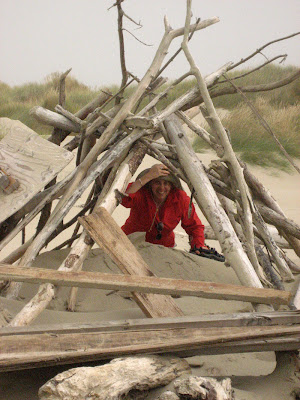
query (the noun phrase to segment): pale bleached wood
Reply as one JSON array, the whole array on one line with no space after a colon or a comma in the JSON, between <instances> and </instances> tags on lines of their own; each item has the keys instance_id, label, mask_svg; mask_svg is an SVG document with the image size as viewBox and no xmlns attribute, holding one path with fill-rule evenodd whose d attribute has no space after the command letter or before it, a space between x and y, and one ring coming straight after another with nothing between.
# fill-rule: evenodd
<instances>
[{"instance_id":1,"label":"pale bleached wood","mask_svg":"<svg viewBox=\"0 0 300 400\"><path fill-rule=\"evenodd\" d=\"M143 146L140 146L125 159L120 168L113 183L104 199L99 199L99 205L97 201L96 207L101 206L105 207L108 212L112 214L118 203L117 199L115 195L115 190L125 191L130 179L132 178L132 174L137 168L145 154L145 150L143 150ZM11 326L20 326L30 324L47 306L55 295L56 293L56 287L50 284L40 285L38 292L10 323ZM80 270L85 259L93 244L89 236L84 232L83 232L62 264L60 265L59 270L68 270L76 271Z\"/></svg>"},{"instance_id":2,"label":"pale bleached wood","mask_svg":"<svg viewBox=\"0 0 300 400\"><path fill-rule=\"evenodd\" d=\"M195 189L194 197L215 233L227 261L234 269L241 283L246 286L263 287L257 276L253 267L244 251L240 242L225 212L222 207L218 198L205 172L201 162L193 150L179 122L177 117L173 116L167 119L165 123L171 142L175 144L179 160L187 176Z\"/></svg>"},{"instance_id":3,"label":"pale bleached wood","mask_svg":"<svg viewBox=\"0 0 300 400\"><path fill-rule=\"evenodd\" d=\"M0 142L0 167L4 169L8 174L19 181L20 185L18 189L8 195L0 191L0 197L1 208L0 211L0 222L4 221L22 207L63 169L73 159L73 154L44 139L29 128L18 121L11 121L5 126L8 131L4 138Z\"/></svg>"},{"instance_id":4,"label":"pale bleached wood","mask_svg":"<svg viewBox=\"0 0 300 400\"><path fill-rule=\"evenodd\" d=\"M273 339L277 344L286 339L290 339L290 348L298 349L300 341L299 325L292 326L280 325L278 326L257 326L198 328L183 328L152 329L113 331L70 332L50 334L46 332L36 333L4 334L0 333L0 370L8 371L12 369L18 369L57 364L96 360L136 354L150 353L173 353L186 352L200 354L205 347L216 352L218 348L222 349L227 342L226 352L231 353L237 350L243 351L243 347L239 347L239 342L243 341L246 346L253 340L260 340L260 351L264 350L263 342Z\"/></svg>"},{"instance_id":5,"label":"pale bleached wood","mask_svg":"<svg viewBox=\"0 0 300 400\"><path fill-rule=\"evenodd\" d=\"M168 117L177 111L183 109L184 105L188 103L197 96L199 92L199 89L196 85L195 87L172 102L172 103L165 107L165 109L151 117L153 122L154 126L158 126ZM212 86L228 69L232 63L228 63L223 66L218 70L205 78L205 82L208 87Z\"/></svg>"},{"instance_id":6,"label":"pale bleached wood","mask_svg":"<svg viewBox=\"0 0 300 400\"><path fill-rule=\"evenodd\" d=\"M30 263L36 256L41 246L45 241L51 230L53 231L54 226L58 224L65 209L74 197L74 193L78 194L77 189L89 169L97 157L105 148L112 136L126 118L143 94L149 85L152 78L158 70L166 54L167 50L173 39L183 34L183 28L172 30L165 20L165 33L152 62L151 65L133 93L126 101L117 114L103 133L97 143L91 150L88 155L79 166L72 183L60 201L59 201L46 226L37 237L24 255L26 262L25 264ZM219 18L215 17L191 26L191 29L199 30L218 22ZM15 296L19 289L13 291L12 295Z\"/></svg>"},{"instance_id":7,"label":"pale bleached wood","mask_svg":"<svg viewBox=\"0 0 300 400\"><path fill-rule=\"evenodd\" d=\"M299 283L296 293L294 297L293 302L294 305L297 310L300 310L300 283Z\"/></svg>"},{"instance_id":8,"label":"pale bleached wood","mask_svg":"<svg viewBox=\"0 0 300 400\"><path fill-rule=\"evenodd\" d=\"M231 379L227 378L220 381L214 378L196 376L192 375L192 376L178 378L174 383L174 387L175 391L181 398L192 399L205 399L228 400L234 400L235 396L234 397L233 390L231 384Z\"/></svg>"},{"instance_id":9,"label":"pale bleached wood","mask_svg":"<svg viewBox=\"0 0 300 400\"><path fill-rule=\"evenodd\" d=\"M30 111L30 115L38 121L43 124L49 125L64 131L78 133L81 131L81 125L74 122L64 116L40 106L34 106Z\"/></svg>"},{"instance_id":10,"label":"pale bleached wood","mask_svg":"<svg viewBox=\"0 0 300 400\"><path fill-rule=\"evenodd\" d=\"M15 327L6 326L1 329L0 337L7 335L16 335L34 333L46 333L50 334L61 333L61 334L70 332L74 333L79 332L111 331L159 329L204 328L222 327L261 326L286 325L300 325L300 310L286 310L282 311L258 312L245 312L230 314L212 314L174 317L130 319L111 321L97 321L79 324L77 323L65 323L42 325L35 325Z\"/></svg>"},{"instance_id":11,"label":"pale bleached wood","mask_svg":"<svg viewBox=\"0 0 300 400\"><path fill-rule=\"evenodd\" d=\"M112 165L116 158L118 158L123 151L127 152L132 143L140 138L144 133L142 130L134 135L133 134L126 138L114 148L111 150L109 155L105 157L103 161L95 164L91 169L89 174L69 199L69 200L59 211L46 225L33 241L28 248L21 260L21 264L28 267L30 265L46 242L49 237L56 228L60 222L69 211L73 205L87 188L96 178L97 176L107 168ZM15 298L17 295L21 286L17 283L13 283L7 291L6 298Z\"/></svg>"},{"instance_id":12,"label":"pale bleached wood","mask_svg":"<svg viewBox=\"0 0 300 400\"><path fill-rule=\"evenodd\" d=\"M62 208L64 205L72 195L74 191L77 187L98 155L105 149L112 136L120 126L132 110L139 100L149 85L153 77L159 69L162 62L173 39L183 34L183 28L172 30L170 26L165 22L165 32L157 51L151 64L144 76L138 84L136 89L132 94L125 102L118 113L113 119L101 136L101 137L81 164L71 186L57 205L56 209ZM207 27L215 23L219 22L219 18L215 17L191 26L191 29L199 30Z\"/></svg>"},{"instance_id":13,"label":"pale bleached wood","mask_svg":"<svg viewBox=\"0 0 300 400\"><path fill-rule=\"evenodd\" d=\"M46 204L55 198L60 194L62 194L65 189L66 191L66 186L70 181L74 175L75 171L74 171L60 182L55 185L49 190L48 190L43 197L36 205L22 220L11 232L7 234L5 238L0 242L0 250L2 250L23 228L27 226L42 209ZM33 206L35 203L30 204Z\"/></svg>"},{"instance_id":14,"label":"pale bleached wood","mask_svg":"<svg viewBox=\"0 0 300 400\"><path fill-rule=\"evenodd\" d=\"M0 263L0 279L34 283L43 283L48 282L58 286L75 286L79 287L103 289L133 291L141 293L150 293L185 296L192 296L225 300L232 300L261 303L270 304L289 304L291 296L290 292L280 290L256 288L251 288L243 286L210 282L194 281L188 281L180 279L162 278L136 275L104 274L94 272L80 271L75 272L69 271L55 271L43 268L23 268L12 266L8 264ZM131 251L130 255L134 258L134 254Z\"/></svg>"},{"instance_id":15,"label":"pale bleached wood","mask_svg":"<svg viewBox=\"0 0 300 400\"><path fill-rule=\"evenodd\" d=\"M39 389L39 400L49 400L49 397L58 400L87 399L93 392L93 397L101 400L131 398L137 398L144 395L150 390L154 388L166 385L183 374L188 374L192 372L187 361L183 359L172 357L163 357L155 356L133 357L115 359L110 362L100 366L90 367L79 367L75 369L65 371L52 378Z\"/></svg>"},{"instance_id":16,"label":"pale bleached wood","mask_svg":"<svg viewBox=\"0 0 300 400\"><path fill-rule=\"evenodd\" d=\"M99 207L90 215L78 219L88 233L95 241L112 259L124 274L143 276L153 276L152 272L137 250L126 235L117 224L105 208ZM133 292L134 299L145 314L149 317L178 316L183 315L183 313L170 296L166 295L165 296L159 295Z\"/></svg>"}]
</instances>

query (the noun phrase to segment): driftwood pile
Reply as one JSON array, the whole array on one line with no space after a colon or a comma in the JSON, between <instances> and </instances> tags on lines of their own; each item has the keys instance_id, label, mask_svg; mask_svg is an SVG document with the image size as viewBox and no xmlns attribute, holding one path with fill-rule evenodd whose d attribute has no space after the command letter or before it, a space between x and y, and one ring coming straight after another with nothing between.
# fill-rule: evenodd
<instances>
[{"instance_id":1,"label":"driftwood pile","mask_svg":"<svg viewBox=\"0 0 300 400\"><path fill-rule=\"evenodd\" d=\"M87 286L96 280L101 287L116 289L116 281L119 289L134 291L134 299L148 317L179 317L183 314L169 295L179 288L175 285L160 289L162 284L157 277L151 282L151 273L135 249L130 246L129 241L118 227L112 228L111 214L119 204L120 197L147 153L165 165L188 185L195 200L208 221L214 237L219 242L227 264L233 268L243 286L257 290L250 300L254 303L274 304L276 298L277 304L286 304L291 300L284 290L284 281L294 281L293 272L299 273L300 269L286 255L282 248L292 249L300 257L300 227L286 217L283 211L268 191L249 170L233 151L230 140L230 134L223 126L212 102L212 98L226 94L230 94L265 91L286 85L299 77L300 70L280 81L265 85L238 87L232 82L220 84L227 72L237 67L266 47L269 43L239 63L229 63L203 78L189 50L189 41L196 32L218 22L216 17L191 24L191 2L187 0L187 16L184 28L172 29L165 18L165 32L152 62L142 79L132 78L122 62L123 79L120 91L114 96L107 90L102 90L98 97L75 114L71 114L65 108L65 80L69 71L61 76L59 104L53 112L38 106L31 110L31 115L42 123L53 126L53 132L48 140L58 146L72 134L70 141L63 148L73 153L77 150L76 169L59 183L54 179L1 224L0 251L40 213L40 218L35 235L1 262L2 294L11 299L17 298L22 281L42 282L39 291L9 324L12 328L28 325L43 311L55 296L57 283L73 286L68 307L74 310L76 301L76 288L82 284L81 279L90 279ZM63 230L72 224L76 224L72 237L60 246L70 246L70 252L57 271L58 275L47 276L46 284L44 274L36 275L30 267L41 250ZM103 276L89 277L80 272L84 261L95 241L109 253L124 274L133 275L124 281L116 276L111 277L110 284L103 281ZM183 37L181 48L190 64L190 70L157 95L157 89L168 81L160 76L164 69L163 62L172 41L178 37ZM183 127L184 123L204 140L216 153L218 160L214 161L209 169L205 168L193 149ZM174 101L163 110L157 112L157 104L180 82L192 74L196 79L195 87ZM63 222L76 202L89 186L91 191L84 209L67 224ZM203 114L211 129L211 134L190 119L195 108ZM182 289L181 294L207 290L207 298L216 288L190 287ZM131 82L136 82L136 88L127 99L124 95L124 90ZM290 303L290 307L300 309L300 289ZM119 16L119 34L122 17L121 1L117 1ZM269 294L257 294L264 288L268 288ZM51 211L51 203L59 198L57 205ZM274 294L282 290L281 300ZM276 235L271 231L270 226L276 227ZM141 102L147 100L147 105L141 108ZM121 58L125 57L121 44Z\"/></svg>"}]
</instances>

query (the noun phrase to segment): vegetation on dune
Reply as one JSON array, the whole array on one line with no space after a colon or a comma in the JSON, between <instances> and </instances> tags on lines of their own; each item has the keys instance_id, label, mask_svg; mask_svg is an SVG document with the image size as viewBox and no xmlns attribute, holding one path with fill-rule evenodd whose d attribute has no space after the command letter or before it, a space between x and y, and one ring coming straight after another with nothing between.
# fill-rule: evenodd
<instances>
[{"instance_id":1,"label":"vegetation on dune","mask_svg":"<svg viewBox=\"0 0 300 400\"><path fill-rule=\"evenodd\" d=\"M271 135L261 125L240 94L219 96L213 99L215 107L231 111L221 118L224 126L229 130L234 150L238 152L243 160L249 163L288 169L288 164ZM267 122L286 150L292 157L300 158L299 137L299 107L300 81L299 79L286 86L268 92L252 93L246 93L247 98L253 103L260 114ZM42 125L29 115L30 108L38 105L53 111L58 102L59 73L53 73L45 79L43 83L29 83L19 86L12 87L0 81L0 95L2 100L0 104L0 117L7 117L11 119L19 120L39 134L46 135L52 133L52 128ZM98 95L102 88L91 88L79 82L74 77L66 76L66 109L73 113L79 110ZM261 69L234 81L237 86L243 87L279 81L294 71L297 67L291 66L284 66L269 65ZM170 91L157 105L158 110L163 108L194 86L194 79L186 79ZM196 151L205 151L205 145L198 137L193 144ZM228 76L231 80L250 71L244 70L231 71ZM124 96L127 97L136 88L134 83L126 89ZM119 86L115 85L109 88L113 94L117 92ZM221 87L229 83L219 83L217 87ZM140 108L149 100L145 99ZM160 90L164 90L168 85L164 85Z\"/></svg>"}]
</instances>

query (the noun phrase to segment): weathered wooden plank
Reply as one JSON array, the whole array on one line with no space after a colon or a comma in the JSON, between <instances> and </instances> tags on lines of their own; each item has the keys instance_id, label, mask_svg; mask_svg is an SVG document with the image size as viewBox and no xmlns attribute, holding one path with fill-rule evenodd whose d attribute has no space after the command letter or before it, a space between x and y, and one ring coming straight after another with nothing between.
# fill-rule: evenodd
<instances>
[{"instance_id":1,"label":"weathered wooden plank","mask_svg":"<svg viewBox=\"0 0 300 400\"><path fill-rule=\"evenodd\" d=\"M6 130L4 138L0 142L0 167L2 168L15 179L19 181L20 185L17 190L8 195L0 191L0 201L1 205L0 212L0 222L5 220L17 211L23 206L61 171L73 158L73 154L58 146L44 139L19 121L11 121L9 119L5 125Z\"/></svg>"},{"instance_id":2,"label":"weathered wooden plank","mask_svg":"<svg viewBox=\"0 0 300 400\"><path fill-rule=\"evenodd\" d=\"M47 333L20 335L15 336L11 335L2 336L0 344L0 370L18 369L37 366L41 363L45 364L58 363L65 363L110 358L131 354L195 351L201 352L201 348L210 345L216 347L231 343L231 346L240 341L259 340L286 338L292 339L289 345L295 349L300 345L300 335L299 326L257 326L251 327L201 328L164 329L105 332L93 332L86 334L81 332L65 334L51 334Z\"/></svg>"},{"instance_id":3,"label":"weathered wooden plank","mask_svg":"<svg viewBox=\"0 0 300 400\"><path fill-rule=\"evenodd\" d=\"M257 326L288 325L300 325L300 310L291 310L289 311L253 312L245 313L223 314L213 314L194 316L171 317L167 318L137 319L132 319L112 321L104 321L80 324L71 323L48 325L36 325L13 327L2 327L0 333L0 337L7 335L15 335L45 333L53 334L60 333L74 333L79 332L86 333L96 331L110 331L159 329L206 328Z\"/></svg>"},{"instance_id":4,"label":"weathered wooden plank","mask_svg":"<svg viewBox=\"0 0 300 400\"><path fill-rule=\"evenodd\" d=\"M34 283L43 283L48 282L59 286L84 287L103 289L122 290L133 292L146 293L151 293L186 296L195 296L205 298L211 298L225 300L234 300L268 304L289 304L291 293L285 291L247 287L235 285L210 282L192 281L177 279L137 276L80 271L79 272L50 270L41 268L22 268L6 264L0 263L0 279Z\"/></svg>"},{"instance_id":5,"label":"weathered wooden plank","mask_svg":"<svg viewBox=\"0 0 300 400\"><path fill-rule=\"evenodd\" d=\"M124 274L143 276L154 276L149 267L134 246L109 213L105 208L100 207L91 214L78 219L83 226L96 243L107 252ZM149 293L139 293L133 292L133 297L146 316L151 317L180 316L184 314L169 295L161 295Z\"/></svg>"}]
</instances>

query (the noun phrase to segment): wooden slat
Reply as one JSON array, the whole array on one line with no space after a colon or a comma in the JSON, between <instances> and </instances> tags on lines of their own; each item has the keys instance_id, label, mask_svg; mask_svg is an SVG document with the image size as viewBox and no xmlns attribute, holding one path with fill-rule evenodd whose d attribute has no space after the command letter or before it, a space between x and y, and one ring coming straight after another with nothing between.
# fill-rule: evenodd
<instances>
[{"instance_id":1,"label":"wooden slat","mask_svg":"<svg viewBox=\"0 0 300 400\"><path fill-rule=\"evenodd\" d=\"M112 217L105 208L99 207L96 211L89 215L78 219L89 234L101 248L103 248L109 255L124 274L143 276L154 276L149 267L131 242ZM139 293L133 292L133 297L146 316L151 317L180 316L184 314L169 295L161 295L149 293Z\"/></svg>"},{"instance_id":2,"label":"wooden slat","mask_svg":"<svg viewBox=\"0 0 300 400\"><path fill-rule=\"evenodd\" d=\"M62 148L44 139L32 130L19 121L8 121L6 125L6 135L0 142L0 167L2 168L15 179L19 181L20 185L18 189L8 195L3 193L0 189L0 223L17 211L26 203L59 173L72 159L74 155Z\"/></svg>"},{"instance_id":3,"label":"wooden slat","mask_svg":"<svg viewBox=\"0 0 300 400\"><path fill-rule=\"evenodd\" d=\"M51 334L62 333L74 333L78 332L87 333L95 331L109 331L136 330L196 328L244 327L257 326L288 325L300 325L300 310L289 311L252 312L246 313L222 314L213 314L194 316L185 316L173 318L133 319L111 321L91 322L82 324L74 323L43 325L34 325L14 327L1 327L0 336L11 335L47 333Z\"/></svg>"},{"instance_id":4,"label":"wooden slat","mask_svg":"<svg viewBox=\"0 0 300 400\"><path fill-rule=\"evenodd\" d=\"M289 304L291 296L290 292L271 289L265 289L218 283L195 281L188 281L180 279L158 278L153 276L149 277L134 276L115 274L107 274L87 271L71 272L53 270L38 268L22 268L6 264L0 263L0 279L36 283L42 283L46 282L61 286L66 286L85 287L103 289L122 290L143 293L151 293L186 296L193 296L225 300L234 300L268 304Z\"/></svg>"},{"instance_id":5,"label":"wooden slat","mask_svg":"<svg viewBox=\"0 0 300 400\"><path fill-rule=\"evenodd\" d=\"M243 340L246 346L248 340L260 340L277 339L276 344L280 343L279 338L290 339L289 346L295 349L300 346L300 334L299 325L296 326L269 326L210 328L201 328L161 329L106 332L93 332L85 334L81 332L64 334L51 334L47 333L16 335L7 335L1 336L0 347L0 370L19 369L29 367L40 366L40 364L49 365L53 363L65 363L110 358L130 354L157 353L193 351L201 352L201 348L224 346L224 343L231 343L231 347ZM228 352L233 352L229 347Z\"/></svg>"}]
</instances>

